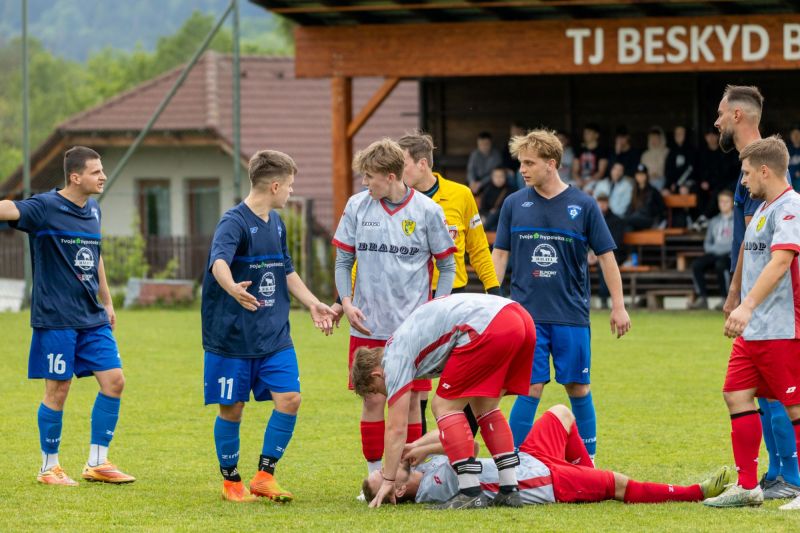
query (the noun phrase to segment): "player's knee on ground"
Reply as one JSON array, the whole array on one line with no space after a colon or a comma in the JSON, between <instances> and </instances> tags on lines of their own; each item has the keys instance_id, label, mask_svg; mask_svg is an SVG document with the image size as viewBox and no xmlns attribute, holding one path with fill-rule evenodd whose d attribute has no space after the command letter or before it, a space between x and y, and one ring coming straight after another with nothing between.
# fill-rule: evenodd
<instances>
[{"instance_id":1,"label":"player's knee on ground","mask_svg":"<svg viewBox=\"0 0 800 533\"><path fill-rule=\"evenodd\" d=\"M231 405L219 405L219 414L220 418L227 421L236 423L241 422L244 406L244 402L237 402Z\"/></svg>"},{"instance_id":2,"label":"player's knee on ground","mask_svg":"<svg viewBox=\"0 0 800 533\"><path fill-rule=\"evenodd\" d=\"M615 499L620 501L624 501L626 491L629 478L621 473L614 472L615 492Z\"/></svg>"},{"instance_id":3,"label":"player's knee on ground","mask_svg":"<svg viewBox=\"0 0 800 533\"><path fill-rule=\"evenodd\" d=\"M275 409L285 414L294 415L298 412L301 402L301 393L285 393L278 396L273 396L275 407Z\"/></svg>"},{"instance_id":4,"label":"player's knee on ground","mask_svg":"<svg viewBox=\"0 0 800 533\"><path fill-rule=\"evenodd\" d=\"M583 397L589 394L590 390L590 384L570 383L564 385L568 396L578 398Z\"/></svg>"},{"instance_id":5,"label":"player's knee on ground","mask_svg":"<svg viewBox=\"0 0 800 533\"><path fill-rule=\"evenodd\" d=\"M529 392L529 396L536 398L541 398L545 383L536 383L530 385Z\"/></svg>"},{"instance_id":6,"label":"player's knee on ground","mask_svg":"<svg viewBox=\"0 0 800 533\"><path fill-rule=\"evenodd\" d=\"M565 429L569 432L575 420L575 416L567 406L560 404L550 407L548 411L557 417L560 421Z\"/></svg>"},{"instance_id":7,"label":"player's knee on ground","mask_svg":"<svg viewBox=\"0 0 800 533\"><path fill-rule=\"evenodd\" d=\"M363 399L363 412L365 420L383 420L385 403L386 403L386 397L381 394L367 394Z\"/></svg>"},{"instance_id":8,"label":"player's knee on ground","mask_svg":"<svg viewBox=\"0 0 800 533\"><path fill-rule=\"evenodd\" d=\"M48 407L55 410L63 410L64 405L71 385L71 380L62 381L50 380L46 380L44 400L44 404Z\"/></svg>"}]
</instances>

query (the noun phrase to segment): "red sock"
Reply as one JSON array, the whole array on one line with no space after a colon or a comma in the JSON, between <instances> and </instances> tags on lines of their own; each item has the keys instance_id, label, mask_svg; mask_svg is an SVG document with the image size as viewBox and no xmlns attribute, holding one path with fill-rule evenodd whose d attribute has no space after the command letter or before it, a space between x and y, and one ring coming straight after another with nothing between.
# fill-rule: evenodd
<instances>
[{"instance_id":1,"label":"red sock","mask_svg":"<svg viewBox=\"0 0 800 533\"><path fill-rule=\"evenodd\" d=\"M379 421L371 422L365 421L361 421L361 429L362 451L366 460L370 462L378 461L382 459L384 448L385 421Z\"/></svg>"},{"instance_id":2,"label":"red sock","mask_svg":"<svg viewBox=\"0 0 800 533\"><path fill-rule=\"evenodd\" d=\"M732 430L731 435L734 459L738 473L738 485L748 490L755 488L758 483L757 475L758 455L761 442L762 430L761 420L756 410L731 415L731 422Z\"/></svg>"},{"instance_id":3,"label":"red sock","mask_svg":"<svg viewBox=\"0 0 800 533\"><path fill-rule=\"evenodd\" d=\"M440 440L450 463L453 464L470 458L474 456L474 439L467 419L463 412L455 412L441 417L437 419L437 423L440 435Z\"/></svg>"},{"instance_id":4,"label":"red sock","mask_svg":"<svg viewBox=\"0 0 800 533\"><path fill-rule=\"evenodd\" d=\"M409 423L407 427L407 437L406 442L411 443L419 439L422 435L422 423L420 422L418 423Z\"/></svg>"},{"instance_id":5,"label":"red sock","mask_svg":"<svg viewBox=\"0 0 800 533\"><path fill-rule=\"evenodd\" d=\"M477 419L481 434L490 453L495 457L514 453L514 447L513 436L508 423L501 411L497 408L480 416Z\"/></svg>"},{"instance_id":6,"label":"red sock","mask_svg":"<svg viewBox=\"0 0 800 533\"><path fill-rule=\"evenodd\" d=\"M594 468L594 464L589 455L582 438L581 438L576 424L574 420L568 435L565 450L565 460L573 464Z\"/></svg>"},{"instance_id":7,"label":"red sock","mask_svg":"<svg viewBox=\"0 0 800 533\"><path fill-rule=\"evenodd\" d=\"M703 495L700 485L696 484L689 486L684 486L644 482L629 480L625 491L624 500L625 503L661 503L671 501L702 501Z\"/></svg>"}]
</instances>

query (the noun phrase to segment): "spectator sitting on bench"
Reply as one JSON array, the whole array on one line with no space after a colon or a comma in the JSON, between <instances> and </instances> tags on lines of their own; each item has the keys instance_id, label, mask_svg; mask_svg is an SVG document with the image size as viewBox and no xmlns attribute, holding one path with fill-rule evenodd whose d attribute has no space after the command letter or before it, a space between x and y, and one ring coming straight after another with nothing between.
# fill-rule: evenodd
<instances>
[{"instance_id":1,"label":"spectator sitting on bench","mask_svg":"<svg viewBox=\"0 0 800 533\"><path fill-rule=\"evenodd\" d=\"M712 267L716 272L723 303L726 299L730 280L730 253L733 237L733 193L728 190L722 190L718 195L717 199L720 213L710 220L704 243L704 255L694 260L692 266L694 284L697 298L689 308L693 309L708 309L705 273ZM721 310L723 304L721 303L714 309Z\"/></svg>"},{"instance_id":2,"label":"spectator sitting on bench","mask_svg":"<svg viewBox=\"0 0 800 533\"><path fill-rule=\"evenodd\" d=\"M624 221L610 210L609 197L604 194L598 194L595 198L613 239L616 245L614 254L617 264L622 264L625 260L627 255L627 251L623 242L625 225ZM599 277L598 294L601 309L607 309L610 292L605 281L602 271ZM597 258L593 251L589 251L588 262L591 266L597 264ZM616 165L622 165L618 163Z\"/></svg>"},{"instance_id":3,"label":"spectator sitting on bench","mask_svg":"<svg viewBox=\"0 0 800 533\"><path fill-rule=\"evenodd\" d=\"M480 199L480 206L479 211L485 231L496 231L499 219L499 213L505 199L513 190L509 182L507 169L503 167L497 167L492 171L491 180L485 187Z\"/></svg>"},{"instance_id":4,"label":"spectator sitting on bench","mask_svg":"<svg viewBox=\"0 0 800 533\"><path fill-rule=\"evenodd\" d=\"M611 212L618 217L624 217L628 210L631 202L634 185L633 187L632 179L624 175L624 164L618 161L612 164L609 177L601 180L594 189L594 196L599 203L601 195L605 197L607 204Z\"/></svg>"},{"instance_id":5,"label":"spectator sitting on bench","mask_svg":"<svg viewBox=\"0 0 800 533\"><path fill-rule=\"evenodd\" d=\"M649 229L661 222L665 213L665 205L660 191L649 183L648 170L644 164L639 164L636 168L634 189L630 206L624 220L629 231Z\"/></svg>"}]
</instances>

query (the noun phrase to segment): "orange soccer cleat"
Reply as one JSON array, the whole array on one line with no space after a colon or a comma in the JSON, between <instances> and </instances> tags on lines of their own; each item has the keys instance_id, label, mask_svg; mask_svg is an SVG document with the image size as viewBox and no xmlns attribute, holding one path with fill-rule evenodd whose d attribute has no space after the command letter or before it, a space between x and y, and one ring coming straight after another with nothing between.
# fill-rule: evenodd
<instances>
[{"instance_id":1,"label":"orange soccer cleat","mask_svg":"<svg viewBox=\"0 0 800 533\"><path fill-rule=\"evenodd\" d=\"M95 482L101 482L115 484L122 484L134 482L136 478L121 471L112 463L107 461L102 464L93 467L86 464L82 473L82 478L88 481Z\"/></svg>"},{"instance_id":2,"label":"orange soccer cleat","mask_svg":"<svg viewBox=\"0 0 800 533\"><path fill-rule=\"evenodd\" d=\"M253 495L268 498L273 501L281 503L286 503L293 500L293 494L281 488L274 476L264 471L258 471L254 477L250 482L250 490Z\"/></svg>"},{"instance_id":3,"label":"orange soccer cleat","mask_svg":"<svg viewBox=\"0 0 800 533\"><path fill-rule=\"evenodd\" d=\"M60 466L57 465L37 475L37 480L39 483L51 485L78 486L77 482L70 478Z\"/></svg>"},{"instance_id":4,"label":"orange soccer cleat","mask_svg":"<svg viewBox=\"0 0 800 533\"><path fill-rule=\"evenodd\" d=\"M224 480L223 483L222 498L228 501L242 503L247 503L254 502L258 499L254 495L250 494L244 485L242 481L232 481Z\"/></svg>"}]
</instances>

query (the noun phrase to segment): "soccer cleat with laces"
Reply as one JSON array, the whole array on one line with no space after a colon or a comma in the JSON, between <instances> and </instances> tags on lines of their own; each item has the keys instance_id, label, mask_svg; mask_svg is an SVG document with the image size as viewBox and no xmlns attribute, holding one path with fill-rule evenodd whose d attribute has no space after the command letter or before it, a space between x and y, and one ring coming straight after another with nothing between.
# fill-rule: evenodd
<instances>
[{"instance_id":1,"label":"soccer cleat with laces","mask_svg":"<svg viewBox=\"0 0 800 533\"><path fill-rule=\"evenodd\" d=\"M722 466L709 477L699 483L704 499L715 497L723 493L728 485L736 482L736 474L735 470L727 466Z\"/></svg>"},{"instance_id":2,"label":"soccer cleat with laces","mask_svg":"<svg viewBox=\"0 0 800 533\"><path fill-rule=\"evenodd\" d=\"M293 500L293 494L281 488L274 476L264 471L258 471L254 477L250 482L250 490L253 495L268 498L273 501L281 503L287 503Z\"/></svg>"},{"instance_id":3,"label":"soccer cleat with laces","mask_svg":"<svg viewBox=\"0 0 800 533\"><path fill-rule=\"evenodd\" d=\"M490 503L491 506L496 507L502 507L521 508L523 505L519 491L516 490L508 493L499 492Z\"/></svg>"},{"instance_id":4,"label":"soccer cleat with laces","mask_svg":"<svg viewBox=\"0 0 800 533\"><path fill-rule=\"evenodd\" d=\"M50 485L77 486L79 484L69 477L62 468L61 466L57 465L47 470L42 472L37 475L37 481L40 483Z\"/></svg>"},{"instance_id":5,"label":"soccer cleat with laces","mask_svg":"<svg viewBox=\"0 0 800 533\"><path fill-rule=\"evenodd\" d=\"M254 495L250 494L242 481L233 481L223 480L222 499L233 502L242 503L249 503L254 502L258 499Z\"/></svg>"},{"instance_id":6,"label":"soccer cleat with laces","mask_svg":"<svg viewBox=\"0 0 800 533\"><path fill-rule=\"evenodd\" d=\"M781 499L787 499L794 498L800 495L800 487L792 484L785 481L782 476L778 476L773 484L764 490L764 500Z\"/></svg>"},{"instance_id":7,"label":"soccer cleat with laces","mask_svg":"<svg viewBox=\"0 0 800 533\"><path fill-rule=\"evenodd\" d=\"M121 471L112 463L107 461L97 466L85 465L82 474L82 478L91 482L101 482L115 484L122 484L134 482L136 478Z\"/></svg>"},{"instance_id":8,"label":"soccer cleat with laces","mask_svg":"<svg viewBox=\"0 0 800 533\"><path fill-rule=\"evenodd\" d=\"M745 489L736 484L731 484L718 496L704 500L703 504L710 507L725 508L756 506L762 505L764 499L762 489L757 485L752 489Z\"/></svg>"},{"instance_id":9,"label":"soccer cleat with laces","mask_svg":"<svg viewBox=\"0 0 800 533\"><path fill-rule=\"evenodd\" d=\"M460 492L449 500L443 503L429 506L429 509L436 510L463 509L479 509L488 508L489 504L489 501L487 496L481 492L478 496L469 496Z\"/></svg>"}]
</instances>

